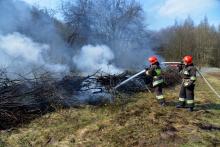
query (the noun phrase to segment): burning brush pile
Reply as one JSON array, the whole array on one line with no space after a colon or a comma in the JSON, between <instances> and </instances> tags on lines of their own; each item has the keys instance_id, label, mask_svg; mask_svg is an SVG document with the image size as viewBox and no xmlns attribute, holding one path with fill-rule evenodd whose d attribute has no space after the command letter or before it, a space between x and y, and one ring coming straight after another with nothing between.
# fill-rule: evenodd
<instances>
[{"instance_id":1,"label":"burning brush pile","mask_svg":"<svg viewBox=\"0 0 220 147\"><path fill-rule=\"evenodd\" d=\"M113 102L114 97L116 93L114 89L116 85L130 77L135 72L126 72L116 75L104 74L100 72L97 72L92 75L88 76L81 76L73 74L68 75L61 79L57 79L51 76L51 73L46 72L43 74L38 74L31 78L27 78L22 76L18 76L14 79L9 78L6 72L2 71L0 73L0 129L6 129L31 120L46 113L56 110L56 108L65 107L70 107L79 106L83 104L97 105L109 103ZM149 77L147 77L143 74L124 85L120 87L117 91L117 93L121 93L130 94L139 92L144 91L148 91L152 88L150 84L152 79ZM164 72L165 86L173 86L179 82L180 80L175 72L168 70Z\"/></svg>"}]
</instances>

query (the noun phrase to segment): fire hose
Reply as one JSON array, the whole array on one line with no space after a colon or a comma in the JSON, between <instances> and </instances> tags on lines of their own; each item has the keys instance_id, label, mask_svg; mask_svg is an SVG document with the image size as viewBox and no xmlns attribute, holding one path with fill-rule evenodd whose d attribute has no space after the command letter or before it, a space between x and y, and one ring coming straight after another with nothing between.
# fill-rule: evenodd
<instances>
[{"instance_id":1,"label":"fire hose","mask_svg":"<svg viewBox=\"0 0 220 147\"><path fill-rule=\"evenodd\" d=\"M203 79L208 86L215 95L219 98L220 98L220 95L219 94L213 87L210 83L204 76L196 66L196 69L198 73ZM167 64L183 64L180 62L163 62L161 63L166 65Z\"/></svg>"},{"instance_id":2,"label":"fire hose","mask_svg":"<svg viewBox=\"0 0 220 147\"><path fill-rule=\"evenodd\" d=\"M219 94L213 87L210 83L204 76L196 66L196 69L199 74L203 79L208 86L215 95L219 98L220 98L220 95ZM141 71L136 74L132 76L126 80L120 83L114 87L115 91L117 89L128 82L136 77L137 77L145 72L147 70L143 70ZM161 63L166 65L169 64L183 64L180 62L163 62ZM147 90L150 91L148 87L147 86Z\"/></svg>"},{"instance_id":3,"label":"fire hose","mask_svg":"<svg viewBox=\"0 0 220 147\"><path fill-rule=\"evenodd\" d=\"M200 69L196 68L197 70L197 71L204 80L209 87L215 94L219 99L220 97L220 95L218 93L212 86L209 82L199 70Z\"/></svg>"}]
</instances>

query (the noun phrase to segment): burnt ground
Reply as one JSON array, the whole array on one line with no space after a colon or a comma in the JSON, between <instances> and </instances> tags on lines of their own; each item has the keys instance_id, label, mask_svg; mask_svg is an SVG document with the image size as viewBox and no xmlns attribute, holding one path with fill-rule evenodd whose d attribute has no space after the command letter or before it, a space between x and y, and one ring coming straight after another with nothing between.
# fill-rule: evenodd
<instances>
[{"instance_id":1,"label":"burnt ground","mask_svg":"<svg viewBox=\"0 0 220 147\"><path fill-rule=\"evenodd\" d=\"M21 126L29 123L34 119L42 116L49 113L62 109L70 108L75 107L79 107L82 105L92 105L99 106L114 102L114 98L120 96L122 93L128 95L132 95L141 92L145 92L152 89L151 85L149 85L151 78L144 75L142 75L134 79L130 82L124 85L117 90L117 92L113 90L114 86L115 86L119 83L135 73L136 72L128 72L128 71L118 75L104 75L98 72L93 75L84 77L79 75L71 74L67 76L62 79L56 79L51 76L50 73L46 73L34 78L29 79L22 77L13 80L9 79L5 73L0 75L0 130L5 130ZM171 87L176 85L179 81L178 75L174 72L164 71L165 83L164 87Z\"/></svg>"},{"instance_id":2,"label":"burnt ground","mask_svg":"<svg viewBox=\"0 0 220 147\"><path fill-rule=\"evenodd\" d=\"M168 104L166 107L160 107L152 94L145 92L141 92L130 95L126 95L122 94L116 98L114 104L108 104L100 106L93 106L85 105L78 108L61 109L55 112L43 116L31 121L31 123L24 125L19 128L14 128L2 131L0 137L2 146L77 146L81 147L88 146L149 146L161 146L165 147L180 146L220 146L220 100L216 98L201 79L198 78L196 90L196 111L192 113L187 111L186 109L176 109L175 105L177 101L179 86L165 89L165 94ZM220 79L212 75L205 75L215 88L220 92Z\"/></svg>"}]
</instances>

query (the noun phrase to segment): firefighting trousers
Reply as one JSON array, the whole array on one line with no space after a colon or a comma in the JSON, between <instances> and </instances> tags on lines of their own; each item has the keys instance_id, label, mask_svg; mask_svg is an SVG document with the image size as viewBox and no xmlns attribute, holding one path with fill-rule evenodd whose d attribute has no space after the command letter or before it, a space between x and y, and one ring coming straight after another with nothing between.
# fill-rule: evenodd
<instances>
[{"instance_id":1,"label":"firefighting trousers","mask_svg":"<svg viewBox=\"0 0 220 147\"><path fill-rule=\"evenodd\" d=\"M165 102L164 96L163 95L162 84L160 84L154 87L155 89L155 91L156 97L159 103L161 103Z\"/></svg>"},{"instance_id":2,"label":"firefighting trousers","mask_svg":"<svg viewBox=\"0 0 220 147\"><path fill-rule=\"evenodd\" d=\"M190 107L192 107L190 108L194 107L194 93L195 85L193 84L188 87L184 87L184 86L182 83L179 95L179 101L180 105Z\"/></svg>"}]
</instances>

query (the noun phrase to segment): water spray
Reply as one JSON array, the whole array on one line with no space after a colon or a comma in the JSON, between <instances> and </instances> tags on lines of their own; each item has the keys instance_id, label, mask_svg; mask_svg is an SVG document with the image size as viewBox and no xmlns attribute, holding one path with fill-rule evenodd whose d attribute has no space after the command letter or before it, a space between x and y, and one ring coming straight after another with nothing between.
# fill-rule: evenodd
<instances>
[{"instance_id":1,"label":"water spray","mask_svg":"<svg viewBox=\"0 0 220 147\"><path fill-rule=\"evenodd\" d=\"M128 82L136 77L137 77L147 71L145 70L143 70L141 71L136 74L132 76L126 80L120 83L114 87L115 90Z\"/></svg>"}]
</instances>

